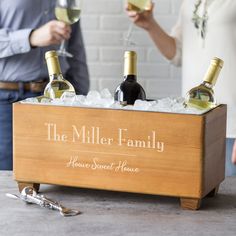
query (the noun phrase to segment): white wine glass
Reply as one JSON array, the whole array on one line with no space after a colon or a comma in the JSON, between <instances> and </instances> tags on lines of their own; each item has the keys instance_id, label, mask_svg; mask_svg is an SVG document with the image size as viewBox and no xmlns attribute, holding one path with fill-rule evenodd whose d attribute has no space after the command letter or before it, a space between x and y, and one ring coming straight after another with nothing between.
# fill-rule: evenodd
<instances>
[{"instance_id":1,"label":"white wine glass","mask_svg":"<svg viewBox=\"0 0 236 236\"><path fill-rule=\"evenodd\" d=\"M62 21L67 24L71 25L79 21L81 13L81 8L82 0L57 0L55 10L55 15L57 19L57 20ZM57 52L59 56L68 57L73 57L73 55L66 50L65 45L65 40L63 40L58 51Z\"/></svg>"},{"instance_id":2,"label":"white wine glass","mask_svg":"<svg viewBox=\"0 0 236 236\"><path fill-rule=\"evenodd\" d=\"M152 9L151 8L152 0L127 0L128 8L129 11L134 11L138 13L140 13L144 11ZM127 33L123 40L124 40L125 44L128 46L136 45L136 43L131 40L132 35L134 27L134 23L131 23L129 26Z\"/></svg>"}]
</instances>

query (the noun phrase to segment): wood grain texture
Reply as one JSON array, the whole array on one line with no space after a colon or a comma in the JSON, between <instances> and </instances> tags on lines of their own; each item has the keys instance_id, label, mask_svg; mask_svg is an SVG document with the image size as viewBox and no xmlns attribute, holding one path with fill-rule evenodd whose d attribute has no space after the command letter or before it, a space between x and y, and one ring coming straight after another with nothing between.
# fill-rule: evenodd
<instances>
[{"instance_id":1,"label":"wood grain texture","mask_svg":"<svg viewBox=\"0 0 236 236\"><path fill-rule=\"evenodd\" d=\"M126 111L102 109L92 109L68 107L58 107L22 104L16 103L14 107L14 176L17 181L24 182L44 183L100 189L144 193L192 198L200 199L222 181L221 177L214 180L208 181L208 166L214 161L212 149L224 150L223 138L225 138L225 133L220 129L216 140L210 136L214 134L209 131L221 120L225 120L225 105L220 107L202 116L147 112ZM48 141L48 131L46 124L56 124L56 131L68 141ZM94 134L95 138L99 136L99 144L90 138L90 143L83 143L82 133L82 127L86 127L85 132L87 136ZM155 141L163 144L163 150L156 148L148 148L148 141L150 141L149 146L153 143L153 133L155 133ZM132 147L127 145L128 140L134 140L143 145L145 140L145 147ZM67 167L72 157L77 159L77 167ZM223 166L216 164L217 172L223 173ZM138 172L124 170L120 166L125 163L128 170L138 170ZM224 153L221 151L217 158L224 159ZM76 136L73 127L78 131L81 137ZM99 135L94 131L99 126ZM210 178L214 179L211 171ZM122 129L122 135L118 132ZM49 135L53 135L53 129ZM206 147L210 142L210 148ZM222 121L222 126L226 125ZM207 157L212 161L206 160Z\"/></svg>"},{"instance_id":2,"label":"wood grain texture","mask_svg":"<svg viewBox=\"0 0 236 236\"><path fill-rule=\"evenodd\" d=\"M201 204L201 199L187 198L180 198L180 202L181 206L182 209L191 210L198 210L200 208Z\"/></svg>"},{"instance_id":3,"label":"wood grain texture","mask_svg":"<svg viewBox=\"0 0 236 236\"><path fill-rule=\"evenodd\" d=\"M203 176L203 183L204 183L202 196L206 196L210 192L215 189L219 188L219 184L224 180L225 176L225 165L226 143L226 120L227 106L217 107L214 112L210 112L205 115L205 122L204 128L205 132L204 139L204 150L203 169L204 167Z\"/></svg>"}]
</instances>

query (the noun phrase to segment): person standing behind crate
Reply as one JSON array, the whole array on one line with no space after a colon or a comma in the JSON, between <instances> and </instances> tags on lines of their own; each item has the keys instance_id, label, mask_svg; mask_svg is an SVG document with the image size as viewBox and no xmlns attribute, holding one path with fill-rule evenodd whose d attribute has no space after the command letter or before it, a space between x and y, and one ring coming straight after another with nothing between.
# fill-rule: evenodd
<instances>
[{"instance_id":1,"label":"person standing behind crate","mask_svg":"<svg viewBox=\"0 0 236 236\"><path fill-rule=\"evenodd\" d=\"M179 15L178 21L172 30L171 34L166 33L161 27L155 19L153 15L154 3L150 10L141 13L131 12L127 10L127 14L136 25L146 30L160 52L171 62L177 66L182 66L182 93L184 97L186 92L190 89L201 83L205 72L210 61L213 57L217 56L225 61L224 67L218 80L215 91L219 103L224 103L228 106L227 129L226 154L226 175L236 175L236 166L232 165L232 161L236 164L236 93L235 91L236 85L235 73L236 75L236 21L235 17L236 9L236 0L183 0ZM234 152L232 152L234 144ZM158 0L156 4L158 7Z\"/></svg>"},{"instance_id":2,"label":"person standing behind crate","mask_svg":"<svg viewBox=\"0 0 236 236\"><path fill-rule=\"evenodd\" d=\"M86 95L89 88L89 78L85 52L82 35L79 22L70 26L55 20L54 12L56 0L1 0L0 3L0 170L12 170L12 103L30 97L42 95L45 86L48 82L48 74L44 59L45 52L49 50L57 50L60 44L63 39L68 40L67 50L75 56L72 59L60 58L62 70L67 80L71 82L75 89L77 94L81 94Z\"/></svg>"}]
</instances>

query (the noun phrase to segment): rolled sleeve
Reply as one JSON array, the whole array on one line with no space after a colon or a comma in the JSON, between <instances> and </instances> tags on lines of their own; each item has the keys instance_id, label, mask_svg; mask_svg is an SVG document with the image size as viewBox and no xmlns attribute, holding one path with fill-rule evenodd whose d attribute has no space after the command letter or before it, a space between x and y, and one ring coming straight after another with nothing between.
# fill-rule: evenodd
<instances>
[{"instance_id":1,"label":"rolled sleeve","mask_svg":"<svg viewBox=\"0 0 236 236\"><path fill-rule=\"evenodd\" d=\"M19 30L12 32L9 33L11 49L13 54L15 54L26 53L30 51L31 47L29 40L30 33L32 32L32 29L21 29L23 30Z\"/></svg>"}]
</instances>

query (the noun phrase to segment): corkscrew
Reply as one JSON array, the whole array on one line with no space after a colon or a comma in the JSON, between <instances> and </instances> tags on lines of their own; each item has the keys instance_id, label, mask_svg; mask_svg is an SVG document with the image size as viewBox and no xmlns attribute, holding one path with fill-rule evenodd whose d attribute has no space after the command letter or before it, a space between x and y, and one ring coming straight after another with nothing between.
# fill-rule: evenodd
<instances>
[{"instance_id":1,"label":"corkscrew","mask_svg":"<svg viewBox=\"0 0 236 236\"><path fill-rule=\"evenodd\" d=\"M41 207L53 210L55 210L59 211L61 215L65 217L70 216L74 216L80 214L81 214L81 212L77 210L67 208L63 206L59 203L48 198L43 195L41 195L37 194L35 190L31 187L25 187L21 192L20 196L13 194L11 194L7 193L6 196L15 199L20 199L25 202L29 204L36 204L40 206Z\"/></svg>"}]
</instances>

